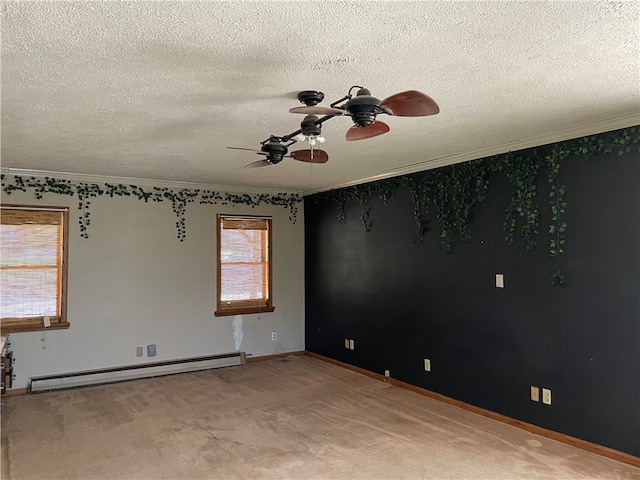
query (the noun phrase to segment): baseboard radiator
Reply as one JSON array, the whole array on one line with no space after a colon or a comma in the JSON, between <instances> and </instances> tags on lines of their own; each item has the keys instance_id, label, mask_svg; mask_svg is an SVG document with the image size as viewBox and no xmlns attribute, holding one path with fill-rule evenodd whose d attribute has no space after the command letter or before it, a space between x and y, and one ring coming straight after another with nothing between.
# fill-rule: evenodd
<instances>
[{"instance_id":1,"label":"baseboard radiator","mask_svg":"<svg viewBox=\"0 0 640 480\"><path fill-rule=\"evenodd\" d=\"M52 375L32 377L27 390L33 393L109 383L181 373L212 369L224 367L244 365L246 361L245 351L224 354L187 358L161 362L141 364Z\"/></svg>"}]
</instances>

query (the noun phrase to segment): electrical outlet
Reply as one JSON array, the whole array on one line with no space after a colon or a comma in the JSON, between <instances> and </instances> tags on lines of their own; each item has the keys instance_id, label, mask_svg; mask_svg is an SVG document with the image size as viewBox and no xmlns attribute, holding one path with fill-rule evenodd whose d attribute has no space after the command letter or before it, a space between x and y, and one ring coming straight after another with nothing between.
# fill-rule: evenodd
<instances>
[{"instance_id":1,"label":"electrical outlet","mask_svg":"<svg viewBox=\"0 0 640 480\"><path fill-rule=\"evenodd\" d=\"M496 287L499 288L504 288L504 275L502 274L496 274Z\"/></svg>"},{"instance_id":2,"label":"electrical outlet","mask_svg":"<svg viewBox=\"0 0 640 480\"><path fill-rule=\"evenodd\" d=\"M349 344L349 339L345 339L344 342L344 347L347 349L349 349L350 342Z\"/></svg>"},{"instance_id":3,"label":"electrical outlet","mask_svg":"<svg viewBox=\"0 0 640 480\"><path fill-rule=\"evenodd\" d=\"M272 336L271 334L272 341L276 341L277 339L277 333L276 331L272 331Z\"/></svg>"},{"instance_id":4,"label":"electrical outlet","mask_svg":"<svg viewBox=\"0 0 640 480\"><path fill-rule=\"evenodd\" d=\"M355 348L355 344L353 339L350 339L349 342L349 348L350 350L354 350Z\"/></svg>"},{"instance_id":5,"label":"electrical outlet","mask_svg":"<svg viewBox=\"0 0 640 480\"><path fill-rule=\"evenodd\" d=\"M530 392L530 396L532 401L539 402L540 400L540 391L539 387L533 386L531 386Z\"/></svg>"},{"instance_id":6,"label":"electrical outlet","mask_svg":"<svg viewBox=\"0 0 640 480\"><path fill-rule=\"evenodd\" d=\"M424 362L424 370L427 371L431 371L431 363L430 359L426 359L425 357Z\"/></svg>"},{"instance_id":7,"label":"electrical outlet","mask_svg":"<svg viewBox=\"0 0 640 480\"><path fill-rule=\"evenodd\" d=\"M385 370L385 372L384 376L386 377L390 377L390 370Z\"/></svg>"},{"instance_id":8,"label":"electrical outlet","mask_svg":"<svg viewBox=\"0 0 640 480\"><path fill-rule=\"evenodd\" d=\"M140 345L136 347L136 357L142 357L143 355L143 347L144 346Z\"/></svg>"},{"instance_id":9,"label":"electrical outlet","mask_svg":"<svg viewBox=\"0 0 640 480\"><path fill-rule=\"evenodd\" d=\"M542 391L542 402L547 405L551 405L552 402L551 397L551 390L546 388L543 388Z\"/></svg>"}]
</instances>

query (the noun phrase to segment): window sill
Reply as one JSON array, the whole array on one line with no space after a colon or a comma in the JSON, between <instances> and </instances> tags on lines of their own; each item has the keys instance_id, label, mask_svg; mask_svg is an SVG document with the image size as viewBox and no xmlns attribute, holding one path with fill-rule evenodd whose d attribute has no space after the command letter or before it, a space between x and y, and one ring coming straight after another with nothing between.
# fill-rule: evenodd
<instances>
[{"instance_id":1,"label":"window sill","mask_svg":"<svg viewBox=\"0 0 640 480\"><path fill-rule=\"evenodd\" d=\"M270 307L254 308L255 307L247 308L243 308L224 310L218 310L214 312L214 316L218 317L225 316L242 315L267 313L275 311L275 307L271 306Z\"/></svg>"},{"instance_id":2,"label":"window sill","mask_svg":"<svg viewBox=\"0 0 640 480\"><path fill-rule=\"evenodd\" d=\"M38 332L54 330L62 330L70 328L70 323L66 322L52 322L50 327L44 327L43 321L41 319L36 321L30 320L25 321L3 320L0 330L2 336L12 333L33 332Z\"/></svg>"}]
</instances>

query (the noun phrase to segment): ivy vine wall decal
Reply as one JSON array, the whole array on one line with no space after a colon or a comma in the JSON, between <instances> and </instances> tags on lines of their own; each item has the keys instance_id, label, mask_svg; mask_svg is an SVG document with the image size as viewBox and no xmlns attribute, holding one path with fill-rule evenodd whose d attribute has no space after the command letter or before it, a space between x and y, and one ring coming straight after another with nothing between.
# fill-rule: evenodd
<instances>
[{"instance_id":1,"label":"ivy vine wall decal","mask_svg":"<svg viewBox=\"0 0 640 480\"><path fill-rule=\"evenodd\" d=\"M540 155L536 150L519 153L510 152L425 172L424 176L401 176L375 182L319 193L314 196L317 201L331 200L335 202L339 210L338 219L343 224L346 219L345 203L355 199L362 205L361 220L364 230L369 232L372 227L369 201L372 196L379 196L385 204L399 189L406 189L413 199L417 242L421 242L427 230L426 221L430 208L434 207L442 247L448 253L455 244L467 242L471 238L470 223L473 210L485 200L489 186L488 173L502 171L512 186L511 200L505 211L503 228L506 243L512 245L518 230L527 250L535 250L540 227L539 215L540 207L536 201L538 179L542 171L546 171L550 188L549 199L551 211L551 222L548 228L550 257L558 258L565 253L567 223L562 219L567 205L565 199L566 186L559 180L560 162L570 155L583 156L586 161L599 154L616 152L621 155L632 150L632 146L640 143L640 127L634 127L597 136L589 136L556 144L547 155ZM564 286L566 282L563 274L558 270L550 277L551 285Z\"/></svg>"},{"instance_id":2,"label":"ivy vine wall decal","mask_svg":"<svg viewBox=\"0 0 640 480\"><path fill-rule=\"evenodd\" d=\"M186 237L186 209L187 205L196 201L201 204L240 205L247 205L253 208L262 204L278 206L288 209L290 213L289 218L294 224L297 220L298 205L302 202L302 196L298 194L280 193L275 195L265 194L250 195L244 194L221 193L215 191L196 189L182 189L175 191L169 188L154 187L149 191L135 185L111 184L79 183L47 177L42 178L14 176L10 181L5 174L1 174L1 189L8 195L15 191L25 192L32 190L36 199L42 199L45 193L73 196L78 196L78 208L81 213L79 220L80 231L83 238L89 238L88 228L91 223L90 211L91 199L100 196L106 195L110 197L119 196L133 196L145 202L159 202L170 201L174 212L177 218L176 225L178 239L182 242Z\"/></svg>"}]
</instances>

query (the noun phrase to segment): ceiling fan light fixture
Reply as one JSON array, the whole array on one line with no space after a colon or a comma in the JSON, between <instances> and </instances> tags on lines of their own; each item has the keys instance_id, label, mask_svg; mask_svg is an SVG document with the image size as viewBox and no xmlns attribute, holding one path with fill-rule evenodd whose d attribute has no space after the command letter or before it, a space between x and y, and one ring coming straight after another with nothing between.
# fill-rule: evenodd
<instances>
[{"instance_id":1,"label":"ceiling fan light fixture","mask_svg":"<svg viewBox=\"0 0 640 480\"><path fill-rule=\"evenodd\" d=\"M308 144L313 148L316 144L317 143L323 143L327 140L324 137L320 136L311 136L307 137Z\"/></svg>"},{"instance_id":2,"label":"ceiling fan light fixture","mask_svg":"<svg viewBox=\"0 0 640 480\"><path fill-rule=\"evenodd\" d=\"M293 138L298 142L304 142L304 141L308 142L311 147L315 146L317 142L318 143L324 143L327 139L321 136L309 135L311 136L306 136L302 134L299 134L294 137Z\"/></svg>"}]
</instances>

